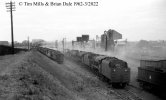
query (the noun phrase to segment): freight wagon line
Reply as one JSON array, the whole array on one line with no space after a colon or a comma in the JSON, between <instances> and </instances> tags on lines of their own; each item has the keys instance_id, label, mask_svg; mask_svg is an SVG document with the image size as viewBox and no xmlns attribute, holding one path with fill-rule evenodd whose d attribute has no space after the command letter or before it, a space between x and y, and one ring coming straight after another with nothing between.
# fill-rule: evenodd
<instances>
[{"instance_id":1,"label":"freight wagon line","mask_svg":"<svg viewBox=\"0 0 166 100\"><path fill-rule=\"evenodd\" d=\"M42 47L37 47L37 50L46 56L50 58L60 64L62 64L64 61L64 53L63 55L60 51L51 49L50 48Z\"/></svg>"}]
</instances>

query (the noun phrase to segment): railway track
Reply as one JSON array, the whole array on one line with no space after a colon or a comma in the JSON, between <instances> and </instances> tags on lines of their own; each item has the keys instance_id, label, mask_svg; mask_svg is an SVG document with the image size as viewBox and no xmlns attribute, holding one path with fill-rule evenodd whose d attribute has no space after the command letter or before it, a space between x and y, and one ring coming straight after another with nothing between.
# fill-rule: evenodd
<instances>
[{"instance_id":1,"label":"railway track","mask_svg":"<svg viewBox=\"0 0 166 100\"><path fill-rule=\"evenodd\" d=\"M116 95L123 100L144 100L138 96L137 93L134 92L130 89L113 89Z\"/></svg>"}]
</instances>

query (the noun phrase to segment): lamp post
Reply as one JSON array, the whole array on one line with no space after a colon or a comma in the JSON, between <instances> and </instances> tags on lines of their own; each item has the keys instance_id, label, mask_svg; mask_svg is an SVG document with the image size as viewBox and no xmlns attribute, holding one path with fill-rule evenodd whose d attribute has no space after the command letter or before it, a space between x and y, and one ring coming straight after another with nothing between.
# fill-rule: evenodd
<instances>
[{"instance_id":1,"label":"lamp post","mask_svg":"<svg viewBox=\"0 0 166 100\"><path fill-rule=\"evenodd\" d=\"M14 41L13 28L13 11L15 11L15 2L10 1L10 3L6 3L7 12L10 12L11 18L11 36L12 48L12 52L14 55Z\"/></svg>"}]
</instances>

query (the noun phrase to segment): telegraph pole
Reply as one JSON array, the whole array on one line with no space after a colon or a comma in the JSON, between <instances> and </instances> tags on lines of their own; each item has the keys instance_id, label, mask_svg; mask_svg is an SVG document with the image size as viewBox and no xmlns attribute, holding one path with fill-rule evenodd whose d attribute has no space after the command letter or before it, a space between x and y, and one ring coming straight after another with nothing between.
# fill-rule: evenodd
<instances>
[{"instance_id":1,"label":"telegraph pole","mask_svg":"<svg viewBox=\"0 0 166 100\"><path fill-rule=\"evenodd\" d=\"M10 1L10 3L6 3L7 12L10 12L11 18L11 36L12 48L12 52L14 55L14 41L13 28L13 11L15 11L15 2Z\"/></svg>"},{"instance_id":2,"label":"telegraph pole","mask_svg":"<svg viewBox=\"0 0 166 100\"><path fill-rule=\"evenodd\" d=\"M108 43L107 38L107 31L104 31L105 37L106 35L105 40L105 51L109 50L108 49L108 45L107 41Z\"/></svg>"},{"instance_id":3,"label":"telegraph pole","mask_svg":"<svg viewBox=\"0 0 166 100\"><path fill-rule=\"evenodd\" d=\"M96 41L95 45L97 48L98 42L98 35L96 35Z\"/></svg>"},{"instance_id":4,"label":"telegraph pole","mask_svg":"<svg viewBox=\"0 0 166 100\"><path fill-rule=\"evenodd\" d=\"M62 41L63 49L63 54L64 52L64 37Z\"/></svg>"},{"instance_id":5,"label":"telegraph pole","mask_svg":"<svg viewBox=\"0 0 166 100\"><path fill-rule=\"evenodd\" d=\"M72 39L72 49L74 49L74 41Z\"/></svg>"},{"instance_id":6,"label":"telegraph pole","mask_svg":"<svg viewBox=\"0 0 166 100\"><path fill-rule=\"evenodd\" d=\"M58 40L56 40L55 43L55 47L58 51Z\"/></svg>"},{"instance_id":7,"label":"telegraph pole","mask_svg":"<svg viewBox=\"0 0 166 100\"><path fill-rule=\"evenodd\" d=\"M65 54L66 42L66 38L63 38L63 51Z\"/></svg>"},{"instance_id":8,"label":"telegraph pole","mask_svg":"<svg viewBox=\"0 0 166 100\"><path fill-rule=\"evenodd\" d=\"M96 42L94 38L93 40L93 46L94 50L96 47Z\"/></svg>"}]
</instances>

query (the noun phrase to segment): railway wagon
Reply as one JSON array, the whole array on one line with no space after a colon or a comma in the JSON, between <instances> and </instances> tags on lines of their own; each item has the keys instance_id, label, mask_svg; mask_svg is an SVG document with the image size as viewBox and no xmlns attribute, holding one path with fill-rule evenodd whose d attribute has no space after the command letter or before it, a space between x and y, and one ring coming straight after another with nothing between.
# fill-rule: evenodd
<instances>
[{"instance_id":1,"label":"railway wagon","mask_svg":"<svg viewBox=\"0 0 166 100\"><path fill-rule=\"evenodd\" d=\"M48 57L52 59L57 62L57 63L62 64L64 60L64 55L59 51L47 48L41 47L39 47L36 49Z\"/></svg>"},{"instance_id":2,"label":"railway wagon","mask_svg":"<svg viewBox=\"0 0 166 100\"><path fill-rule=\"evenodd\" d=\"M89 53L84 54L83 59L83 63L90 67L92 67L91 64L93 63L94 59L93 58L94 56L98 56L98 54L87 52Z\"/></svg>"},{"instance_id":3,"label":"railway wagon","mask_svg":"<svg viewBox=\"0 0 166 100\"><path fill-rule=\"evenodd\" d=\"M51 58L52 56L52 54L54 51L50 49L46 48L46 54L44 54Z\"/></svg>"},{"instance_id":4,"label":"railway wagon","mask_svg":"<svg viewBox=\"0 0 166 100\"><path fill-rule=\"evenodd\" d=\"M64 61L64 55L59 51L55 51L54 49L51 53L51 56L50 57L54 60L58 62L60 64L62 64Z\"/></svg>"},{"instance_id":5,"label":"railway wagon","mask_svg":"<svg viewBox=\"0 0 166 100\"><path fill-rule=\"evenodd\" d=\"M41 47L36 48L38 49L38 52L39 50L42 54L46 55L48 51L48 49Z\"/></svg>"},{"instance_id":6,"label":"railway wagon","mask_svg":"<svg viewBox=\"0 0 166 100\"><path fill-rule=\"evenodd\" d=\"M83 62L83 56L88 52L84 51L79 51L78 56L78 60L82 62Z\"/></svg>"},{"instance_id":7,"label":"railway wagon","mask_svg":"<svg viewBox=\"0 0 166 100\"><path fill-rule=\"evenodd\" d=\"M130 80L130 68L128 68L128 66L126 62L118 59L114 57L107 57L106 59L102 60L101 68L99 68L99 72L111 81L109 82L112 83L112 86L115 87L117 86L124 87L128 84L129 84Z\"/></svg>"},{"instance_id":8,"label":"railway wagon","mask_svg":"<svg viewBox=\"0 0 166 100\"><path fill-rule=\"evenodd\" d=\"M89 66L91 66L92 68L96 68L92 65L94 65L96 57L101 56L98 54L92 54L89 56L89 60L90 64Z\"/></svg>"},{"instance_id":9,"label":"railway wagon","mask_svg":"<svg viewBox=\"0 0 166 100\"><path fill-rule=\"evenodd\" d=\"M90 64L89 63L89 61L87 57L89 56L87 55L91 52L86 52L86 51L82 54L81 61L82 63L86 65Z\"/></svg>"},{"instance_id":10,"label":"railway wagon","mask_svg":"<svg viewBox=\"0 0 166 100\"><path fill-rule=\"evenodd\" d=\"M140 85L140 87L144 88L145 89L166 89L166 60L141 60L140 63L140 67L138 67L138 77L137 79Z\"/></svg>"},{"instance_id":11,"label":"railway wagon","mask_svg":"<svg viewBox=\"0 0 166 100\"><path fill-rule=\"evenodd\" d=\"M78 57L79 50L71 50L70 52L71 56L76 57Z\"/></svg>"}]
</instances>

